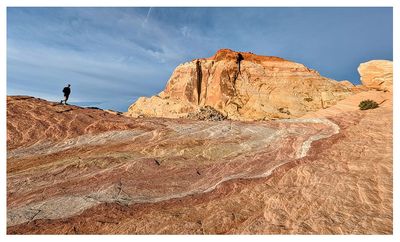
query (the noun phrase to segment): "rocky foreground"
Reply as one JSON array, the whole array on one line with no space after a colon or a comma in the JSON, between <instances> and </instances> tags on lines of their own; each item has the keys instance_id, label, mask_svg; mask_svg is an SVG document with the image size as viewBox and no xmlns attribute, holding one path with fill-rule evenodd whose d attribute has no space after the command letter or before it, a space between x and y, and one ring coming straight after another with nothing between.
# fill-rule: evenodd
<instances>
[{"instance_id":1,"label":"rocky foreground","mask_svg":"<svg viewBox=\"0 0 400 242\"><path fill-rule=\"evenodd\" d=\"M308 114L304 118L251 122L226 120L215 122L183 119L145 118L136 119L113 114L100 110L61 105L32 97L14 96L7 99L7 234L14 234L386 234L393 234L392 111L392 93L370 89L338 102L335 106ZM366 98L371 98L381 103L378 109L358 111L358 102Z\"/></svg>"}]
</instances>

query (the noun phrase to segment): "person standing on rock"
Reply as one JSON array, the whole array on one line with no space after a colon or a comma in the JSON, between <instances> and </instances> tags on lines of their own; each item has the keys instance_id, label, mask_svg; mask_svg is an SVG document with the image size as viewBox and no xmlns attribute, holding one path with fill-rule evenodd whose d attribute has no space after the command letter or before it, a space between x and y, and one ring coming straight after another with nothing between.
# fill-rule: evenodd
<instances>
[{"instance_id":1,"label":"person standing on rock","mask_svg":"<svg viewBox=\"0 0 400 242\"><path fill-rule=\"evenodd\" d=\"M236 62L238 65L238 70L240 73L240 64L243 59L244 61L244 59L241 53L238 53L236 58Z\"/></svg>"},{"instance_id":2,"label":"person standing on rock","mask_svg":"<svg viewBox=\"0 0 400 242\"><path fill-rule=\"evenodd\" d=\"M68 86L63 88L64 98L66 99L62 100L61 100L60 104L62 104L64 100L64 105L65 104L67 104L67 101L71 92L70 86L72 85L68 84Z\"/></svg>"}]
</instances>

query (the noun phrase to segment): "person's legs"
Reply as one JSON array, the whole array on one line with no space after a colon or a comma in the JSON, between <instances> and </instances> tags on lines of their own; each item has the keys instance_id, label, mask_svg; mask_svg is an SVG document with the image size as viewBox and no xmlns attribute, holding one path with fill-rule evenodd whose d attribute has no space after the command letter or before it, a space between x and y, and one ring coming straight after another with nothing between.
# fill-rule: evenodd
<instances>
[{"instance_id":1,"label":"person's legs","mask_svg":"<svg viewBox=\"0 0 400 242\"><path fill-rule=\"evenodd\" d=\"M64 103L67 104L67 101L69 97L69 95L66 95L65 98Z\"/></svg>"}]
</instances>

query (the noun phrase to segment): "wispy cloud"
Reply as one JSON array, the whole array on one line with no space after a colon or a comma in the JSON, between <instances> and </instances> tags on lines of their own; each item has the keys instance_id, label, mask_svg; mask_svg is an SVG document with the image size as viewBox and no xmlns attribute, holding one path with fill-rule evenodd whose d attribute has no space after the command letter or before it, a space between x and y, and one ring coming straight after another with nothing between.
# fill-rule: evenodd
<instances>
[{"instance_id":1,"label":"wispy cloud","mask_svg":"<svg viewBox=\"0 0 400 242\"><path fill-rule=\"evenodd\" d=\"M150 15L152 8L153 7L150 7L147 13L145 20L143 22L142 26L143 26L147 23L150 16Z\"/></svg>"}]
</instances>

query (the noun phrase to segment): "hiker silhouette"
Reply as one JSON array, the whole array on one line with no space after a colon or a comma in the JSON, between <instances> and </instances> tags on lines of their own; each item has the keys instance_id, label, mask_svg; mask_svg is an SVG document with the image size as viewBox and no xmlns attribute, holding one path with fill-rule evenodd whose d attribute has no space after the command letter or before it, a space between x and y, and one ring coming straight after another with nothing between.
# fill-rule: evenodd
<instances>
[{"instance_id":1,"label":"hiker silhouette","mask_svg":"<svg viewBox=\"0 0 400 242\"><path fill-rule=\"evenodd\" d=\"M68 104L67 101L71 92L70 86L71 86L69 83L67 87L64 87L63 91L62 92L64 93L64 97L65 99L60 101L60 104L62 104L64 100L64 104Z\"/></svg>"},{"instance_id":2,"label":"hiker silhouette","mask_svg":"<svg viewBox=\"0 0 400 242\"><path fill-rule=\"evenodd\" d=\"M236 62L238 65L238 70L240 73L240 64L243 59L244 61L244 58L241 53L238 53L237 57L236 58Z\"/></svg>"}]
</instances>

